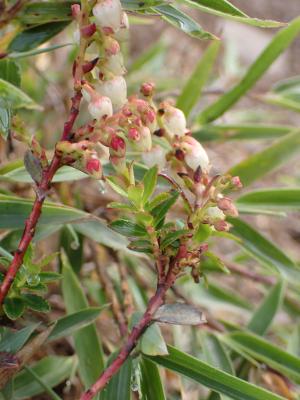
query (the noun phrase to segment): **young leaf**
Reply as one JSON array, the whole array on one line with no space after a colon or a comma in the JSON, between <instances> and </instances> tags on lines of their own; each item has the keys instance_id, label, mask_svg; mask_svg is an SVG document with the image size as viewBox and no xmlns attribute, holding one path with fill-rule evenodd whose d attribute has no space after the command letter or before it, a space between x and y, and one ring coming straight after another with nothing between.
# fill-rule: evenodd
<instances>
[{"instance_id":1,"label":"young leaf","mask_svg":"<svg viewBox=\"0 0 300 400\"><path fill-rule=\"evenodd\" d=\"M202 112L199 117L199 122L203 124L204 123L210 122L216 119L222 115L229 109L256 83L282 52L287 48L300 32L300 18L297 18L288 25L288 26L277 33L273 38L271 42L250 67L240 82L237 84L230 90L222 96L214 103L210 105L205 109ZM250 19L244 18L245 23Z\"/></svg>"},{"instance_id":2,"label":"young leaf","mask_svg":"<svg viewBox=\"0 0 300 400\"><path fill-rule=\"evenodd\" d=\"M186 83L180 95L177 100L176 106L184 112L187 117L201 96L202 91L210 75L216 58L220 48L220 41L213 41L206 50L202 56L199 62L193 72L192 75Z\"/></svg>"},{"instance_id":3,"label":"young leaf","mask_svg":"<svg viewBox=\"0 0 300 400\"><path fill-rule=\"evenodd\" d=\"M281 165L287 162L298 153L300 146L300 135L299 130L292 132L265 149L255 154L244 160L230 169L229 172L232 176L239 176L244 186L247 186L256 180L260 178Z\"/></svg>"},{"instance_id":4,"label":"young leaf","mask_svg":"<svg viewBox=\"0 0 300 400\"><path fill-rule=\"evenodd\" d=\"M56 340L59 338L68 336L72 334L76 331L88 325L92 322L94 322L101 312L106 306L99 307L90 307L77 312L71 314L59 319L56 323L47 340Z\"/></svg>"},{"instance_id":5,"label":"young leaf","mask_svg":"<svg viewBox=\"0 0 300 400\"><path fill-rule=\"evenodd\" d=\"M143 180L144 189L143 198L143 202L144 204L149 200L153 193L156 187L158 170L157 166L154 166L148 170L145 174Z\"/></svg>"},{"instance_id":6,"label":"young leaf","mask_svg":"<svg viewBox=\"0 0 300 400\"><path fill-rule=\"evenodd\" d=\"M175 241L182 237L184 235L185 235L189 233L189 230L185 229L181 229L176 231L167 233L167 234L163 239L161 242L160 246L161 250L163 250L167 248L169 246Z\"/></svg>"},{"instance_id":7,"label":"young leaf","mask_svg":"<svg viewBox=\"0 0 300 400\"><path fill-rule=\"evenodd\" d=\"M247 328L254 333L262 336L266 333L282 303L284 292L284 285L282 281L279 281L269 292L263 301L258 308L254 313L251 319L247 325Z\"/></svg>"},{"instance_id":8,"label":"young leaf","mask_svg":"<svg viewBox=\"0 0 300 400\"><path fill-rule=\"evenodd\" d=\"M168 352L166 344L162 335L159 326L155 323L150 325L142 336L140 342L140 348L142 353L146 355L150 355L152 356L157 355L161 355L163 356L168 354Z\"/></svg>"},{"instance_id":9,"label":"young leaf","mask_svg":"<svg viewBox=\"0 0 300 400\"><path fill-rule=\"evenodd\" d=\"M11 108L7 101L0 101L0 135L6 140L9 134L11 125Z\"/></svg>"},{"instance_id":10,"label":"young leaf","mask_svg":"<svg viewBox=\"0 0 300 400\"><path fill-rule=\"evenodd\" d=\"M39 105L20 89L12 84L0 78L0 95L3 100L12 108L16 109L21 108L40 110L43 109Z\"/></svg>"},{"instance_id":11,"label":"young leaf","mask_svg":"<svg viewBox=\"0 0 300 400\"><path fill-rule=\"evenodd\" d=\"M145 228L141 225L135 223L129 220L125 219L118 219L120 220L113 221L110 225L112 229L125 236L136 236L138 237L147 236L147 232Z\"/></svg>"},{"instance_id":12,"label":"young leaf","mask_svg":"<svg viewBox=\"0 0 300 400\"><path fill-rule=\"evenodd\" d=\"M48 302L42 297L37 295L31 294L23 294L22 297L22 299L28 308L32 309L32 310L45 313L50 311L50 306Z\"/></svg>"},{"instance_id":13,"label":"young leaf","mask_svg":"<svg viewBox=\"0 0 300 400\"><path fill-rule=\"evenodd\" d=\"M232 225L231 232L232 233L242 240L237 242L247 253L251 255L265 266L272 269L274 272L274 268L279 272L287 279L293 282L298 281L300 270L290 258L282 251L266 238L245 222L237 218L230 218L229 220Z\"/></svg>"},{"instance_id":14,"label":"young leaf","mask_svg":"<svg viewBox=\"0 0 300 400\"><path fill-rule=\"evenodd\" d=\"M217 39L214 35L202 29L202 28L199 24L186 14L172 5L170 4L166 4L157 6L152 10L161 15L163 19L172 25L180 29L187 34L195 38L202 39Z\"/></svg>"},{"instance_id":15,"label":"young leaf","mask_svg":"<svg viewBox=\"0 0 300 400\"><path fill-rule=\"evenodd\" d=\"M158 368L155 363L144 357L142 357L139 364L141 371L141 386L143 395L145 398L145 400L166 400L164 391L159 372Z\"/></svg>"},{"instance_id":16,"label":"young leaf","mask_svg":"<svg viewBox=\"0 0 300 400\"><path fill-rule=\"evenodd\" d=\"M25 310L25 303L22 298L18 297L8 297L4 300L3 309L5 313L10 319L15 320L21 317Z\"/></svg>"},{"instance_id":17,"label":"young leaf","mask_svg":"<svg viewBox=\"0 0 300 400\"><path fill-rule=\"evenodd\" d=\"M0 79L1 79L8 82L17 87L20 87L21 81L21 74L19 65L14 61L8 59L4 59L0 61Z\"/></svg>"},{"instance_id":18,"label":"young leaf","mask_svg":"<svg viewBox=\"0 0 300 400\"><path fill-rule=\"evenodd\" d=\"M201 311L200 311L195 307L191 305L182 303L175 303L173 304L167 304L163 305L158 309L154 315L153 319L158 322L161 323L180 325L190 325L188 326L196 325L196 326L201 324L206 323L206 320Z\"/></svg>"},{"instance_id":19,"label":"young leaf","mask_svg":"<svg viewBox=\"0 0 300 400\"><path fill-rule=\"evenodd\" d=\"M283 400L283 398L268 391L231 375L207 364L187 354L180 351L172 346L168 346L169 355L165 356L157 356L153 357L145 356L156 363L181 374L209 388L226 395L236 400Z\"/></svg>"},{"instance_id":20,"label":"young leaf","mask_svg":"<svg viewBox=\"0 0 300 400\"><path fill-rule=\"evenodd\" d=\"M173 191L172 193L171 191L171 196L166 200L157 206L153 209L152 209L151 213L155 219L155 226L157 227L160 223L165 217L169 210L175 203L179 196L179 194L177 191Z\"/></svg>"},{"instance_id":21,"label":"young leaf","mask_svg":"<svg viewBox=\"0 0 300 400\"><path fill-rule=\"evenodd\" d=\"M104 363L102 349L97 333L95 324L91 323L91 324L81 329L73 334L75 350L79 360L79 372L82 380L86 388L90 387L98 377L104 368ZM62 258L62 262L63 266L62 271L63 276L62 289L64 300L68 314L72 314L87 308L89 305L79 281L68 262L66 257L63 253Z\"/></svg>"},{"instance_id":22,"label":"young leaf","mask_svg":"<svg viewBox=\"0 0 300 400\"><path fill-rule=\"evenodd\" d=\"M107 182L115 192L119 194L124 197L128 197L128 194L126 190L122 188L114 177L107 177L106 180Z\"/></svg>"}]
</instances>

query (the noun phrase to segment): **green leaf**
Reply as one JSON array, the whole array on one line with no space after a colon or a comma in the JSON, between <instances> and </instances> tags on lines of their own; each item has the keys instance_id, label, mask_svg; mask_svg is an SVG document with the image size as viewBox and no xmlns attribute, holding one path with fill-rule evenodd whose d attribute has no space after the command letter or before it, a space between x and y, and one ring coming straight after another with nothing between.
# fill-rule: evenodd
<instances>
[{"instance_id":1,"label":"green leaf","mask_svg":"<svg viewBox=\"0 0 300 400\"><path fill-rule=\"evenodd\" d=\"M192 133L194 137L201 142L211 141L218 140L247 140L268 139L279 138L289 133L294 129L293 126L282 125L260 124L218 124L216 125L210 124L202 126L200 130Z\"/></svg>"},{"instance_id":2,"label":"green leaf","mask_svg":"<svg viewBox=\"0 0 300 400\"><path fill-rule=\"evenodd\" d=\"M22 11L18 14L18 18L23 24L28 25L38 25L43 24L48 22L59 21L66 21L71 20L71 2L67 1L58 2L52 1L48 1L46 2L35 2L30 4L26 4Z\"/></svg>"},{"instance_id":3,"label":"green leaf","mask_svg":"<svg viewBox=\"0 0 300 400\"><path fill-rule=\"evenodd\" d=\"M147 232L145 228L141 225L135 223L129 220L125 219L120 219L112 222L110 225L112 229L125 236L133 236L140 237L147 236Z\"/></svg>"},{"instance_id":4,"label":"green leaf","mask_svg":"<svg viewBox=\"0 0 300 400\"><path fill-rule=\"evenodd\" d=\"M115 177L107 177L106 180L107 182L115 192L119 194L124 197L128 197L127 191L122 187L120 186Z\"/></svg>"},{"instance_id":5,"label":"green leaf","mask_svg":"<svg viewBox=\"0 0 300 400\"><path fill-rule=\"evenodd\" d=\"M153 200L152 200L146 204L145 209L149 211L151 211L157 207L159 205L169 198L170 198L170 194L165 192L163 192L154 197Z\"/></svg>"},{"instance_id":6,"label":"green leaf","mask_svg":"<svg viewBox=\"0 0 300 400\"><path fill-rule=\"evenodd\" d=\"M114 375L105 388L101 393L100 400L131 400L131 379L132 363L132 359L130 356L125 362L120 369L117 374Z\"/></svg>"},{"instance_id":7,"label":"green leaf","mask_svg":"<svg viewBox=\"0 0 300 400\"><path fill-rule=\"evenodd\" d=\"M8 48L8 52L23 52L31 50L39 46L47 41L63 30L70 22L61 21L59 22L51 22L35 26L25 30L17 34L15 38L12 40Z\"/></svg>"},{"instance_id":8,"label":"green leaf","mask_svg":"<svg viewBox=\"0 0 300 400\"><path fill-rule=\"evenodd\" d=\"M44 383L51 388L56 386L70 377L74 369L77 360L73 357L49 356L34 364L31 368L35 372ZM29 399L44 392L44 390L36 380L33 380L31 375L28 371L24 370L17 374L14 380L14 400Z\"/></svg>"},{"instance_id":9,"label":"green leaf","mask_svg":"<svg viewBox=\"0 0 300 400\"><path fill-rule=\"evenodd\" d=\"M0 101L0 135L6 140L9 134L11 125L11 108L7 101Z\"/></svg>"},{"instance_id":10,"label":"green leaf","mask_svg":"<svg viewBox=\"0 0 300 400\"><path fill-rule=\"evenodd\" d=\"M48 302L42 297L37 295L31 294L23 294L22 297L27 307L35 311L41 312L45 313L50 311L50 306Z\"/></svg>"},{"instance_id":11,"label":"green leaf","mask_svg":"<svg viewBox=\"0 0 300 400\"><path fill-rule=\"evenodd\" d=\"M152 10L161 15L162 19L166 21L172 25L180 29L187 34L195 38L202 39L217 39L214 35L202 29L200 25L189 16L170 4L166 4L159 6L157 6Z\"/></svg>"},{"instance_id":12,"label":"green leaf","mask_svg":"<svg viewBox=\"0 0 300 400\"><path fill-rule=\"evenodd\" d=\"M21 317L25 310L25 303L22 298L18 297L8 297L4 300L3 309L5 313L10 319L15 320Z\"/></svg>"},{"instance_id":13,"label":"green leaf","mask_svg":"<svg viewBox=\"0 0 300 400\"><path fill-rule=\"evenodd\" d=\"M0 95L2 99L10 106L15 109L22 108L40 110L43 108L36 103L26 94L22 90L10 83L0 78Z\"/></svg>"},{"instance_id":14,"label":"green leaf","mask_svg":"<svg viewBox=\"0 0 300 400\"><path fill-rule=\"evenodd\" d=\"M248 186L250 184L286 162L298 153L300 146L300 132L297 130L285 136L281 139L277 141L269 147L251 156L233 167L229 170L229 174L239 176L244 186Z\"/></svg>"},{"instance_id":15,"label":"green leaf","mask_svg":"<svg viewBox=\"0 0 300 400\"><path fill-rule=\"evenodd\" d=\"M39 323L33 323L35 324L30 324L24 328L15 332L14 332L9 329L6 332L2 337L0 343L0 351L3 352L3 351L16 354L25 344L31 335L37 327L38 327Z\"/></svg>"},{"instance_id":16,"label":"green leaf","mask_svg":"<svg viewBox=\"0 0 300 400\"><path fill-rule=\"evenodd\" d=\"M153 193L156 187L157 183L157 178L158 170L157 166L154 166L148 170L145 174L142 182L144 186L143 201L144 204L149 200Z\"/></svg>"},{"instance_id":17,"label":"green leaf","mask_svg":"<svg viewBox=\"0 0 300 400\"><path fill-rule=\"evenodd\" d=\"M199 9L204 12L225 18L251 25L266 28L273 28L278 27L284 24L277 21L269 20L262 20L255 18L251 18L229 2L230 1L224 0L181 0L185 3L189 5Z\"/></svg>"},{"instance_id":18,"label":"green leaf","mask_svg":"<svg viewBox=\"0 0 300 400\"><path fill-rule=\"evenodd\" d=\"M148 9L154 6L159 5L164 3L164 0L149 0L145 1L135 0L121 0L122 6L125 10L132 11L138 11Z\"/></svg>"},{"instance_id":19,"label":"green leaf","mask_svg":"<svg viewBox=\"0 0 300 400\"><path fill-rule=\"evenodd\" d=\"M48 47L44 47L39 49L35 49L27 51L21 52L13 52L9 53L8 58L13 59L18 59L23 58L30 57L41 54L49 52L68 46L75 46L75 44L73 43L64 43L66 44L57 45L53 45Z\"/></svg>"},{"instance_id":20,"label":"green leaf","mask_svg":"<svg viewBox=\"0 0 300 400\"><path fill-rule=\"evenodd\" d=\"M15 86L19 87L21 83L21 74L19 65L15 62L11 60L5 59L4 60L0 60L0 79L1 79L10 83Z\"/></svg>"},{"instance_id":21,"label":"green leaf","mask_svg":"<svg viewBox=\"0 0 300 400\"><path fill-rule=\"evenodd\" d=\"M134 206L136 209L140 210L142 205L143 194L144 190L143 185L130 185L128 188L128 198Z\"/></svg>"},{"instance_id":22,"label":"green leaf","mask_svg":"<svg viewBox=\"0 0 300 400\"><path fill-rule=\"evenodd\" d=\"M277 312L281 308L284 292L284 285L282 281L279 281L269 292L263 301L258 308L253 314L251 319L247 325L247 328L254 333L258 335L264 335L268 329L272 322Z\"/></svg>"},{"instance_id":23,"label":"green leaf","mask_svg":"<svg viewBox=\"0 0 300 400\"><path fill-rule=\"evenodd\" d=\"M262 362L298 383L300 382L300 359L288 353L281 349L276 345L271 344L270 341L262 339L261 337L245 332L234 332L225 336L225 341L229 346L232 341L235 344L252 357Z\"/></svg>"},{"instance_id":24,"label":"green leaf","mask_svg":"<svg viewBox=\"0 0 300 400\"><path fill-rule=\"evenodd\" d=\"M179 194L177 191L173 191L168 199L164 201L153 209L152 209L151 213L155 219L155 226L157 227L160 223L165 217L169 210L175 203L179 196Z\"/></svg>"},{"instance_id":25,"label":"green leaf","mask_svg":"<svg viewBox=\"0 0 300 400\"><path fill-rule=\"evenodd\" d=\"M238 198L235 202L241 212L250 210L254 212L262 210L289 211L300 211L300 188L276 188L274 189L270 189L256 190L252 192L247 193Z\"/></svg>"},{"instance_id":26,"label":"green leaf","mask_svg":"<svg viewBox=\"0 0 300 400\"><path fill-rule=\"evenodd\" d=\"M171 370L179 373L211 389L224 394L236 400L283 400L283 398L254 385L233 376L227 373L213 367L208 364L180 351L174 347L168 346L169 356L146 357L151 360Z\"/></svg>"},{"instance_id":27,"label":"green leaf","mask_svg":"<svg viewBox=\"0 0 300 400\"><path fill-rule=\"evenodd\" d=\"M141 386L144 400L166 400L164 391L159 372L158 368L155 363L144 357L142 357L139 364L141 371Z\"/></svg>"},{"instance_id":28,"label":"green leaf","mask_svg":"<svg viewBox=\"0 0 300 400\"><path fill-rule=\"evenodd\" d=\"M51 283L56 281L62 279L62 275L58 273L50 271L44 271L46 272L42 272L39 274L40 282L43 283Z\"/></svg>"},{"instance_id":29,"label":"green leaf","mask_svg":"<svg viewBox=\"0 0 300 400\"><path fill-rule=\"evenodd\" d=\"M230 90L222 96L214 103L210 105L205 109L202 112L199 117L199 123L206 123L215 120L223 114L235 104L261 77L277 58L292 42L296 38L300 31L300 18L296 18L285 28L280 31L275 35L270 43L266 48L250 67L240 82L237 84Z\"/></svg>"},{"instance_id":30,"label":"green leaf","mask_svg":"<svg viewBox=\"0 0 300 400\"><path fill-rule=\"evenodd\" d=\"M202 338L202 346L203 350L204 360L211 365L223 371L229 373L227 374L235 375L234 369L230 358L225 349L223 345L219 340L217 336L209 332L205 332Z\"/></svg>"},{"instance_id":31,"label":"green leaf","mask_svg":"<svg viewBox=\"0 0 300 400\"><path fill-rule=\"evenodd\" d=\"M55 325L48 338L48 340L56 340L59 338L68 336L72 334L76 331L88 325L96 320L99 315L106 306L99 307L90 307L77 312L73 313L62 318L58 319Z\"/></svg>"},{"instance_id":32,"label":"green leaf","mask_svg":"<svg viewBox=\"0 0 300 400\"><path fill-rule=\"evenodd\" d=\"M79 360L79 374L86 389L94 383L101 373L104 367L104 363L102 349L97 333L95 324L91 322L91 324L81 329L73 334L75 350ZM62 271L63 276L62 287L62 291L65 305L68 315L85 309L89 307L89 305L79 281L68 262L63 252L62 257L62 262L63 266Z\"/></svg>"},{"instance_id":33,"label":"green leaf","mask_svg":"<svg viewBox=\"0 0 300 400\"><path fill-rule=\"evenodd\" d=\"M277 270L284 277L292 282L299 279L300 268L298 268L292 260L282 251L266 238L245 222L236 218L230 218L229 220L232 225L231 233L237 236L240 240L238 243L245 251L259 261L263 265L272 270Z\"/></svg>"},{"instance_id":34,"label":"green leaf","mask_svg":"<svg viewBox=\"0 0 300 400\"><path fill-rule=\"evenodd\" d=\"M220 48L220 41L213 41L206 50L202 56L200 60L189 79L186 83L179 97L178 97L176 106L184 112L186 116L188 116L199 99L201 97L202 91L206 83L210 76L212 69Z\"/></svg>"},{"instance_id":35,"label":"green leaf","mask_svg":"<svg viewBox=\"0 0 300 400\"><path fill-rule=\"evenodd\" d=\"M184 235L188 234L189 232L190 231L186 229L182 229L174 232L169 232L161 241L160 247L162 251L163 250L167 248L169 246L175 241L177 240Z\"/></svg>"},{"instance_id":36,"label":"green leaf","mask_svg":"<svg viewBox=\"0 0 300 400\"><path fill-rule=\"evenodd\" d=\"M140 348L142 353L146 355L164 355L168 354L168 352L166 344L158 324L154 323L153 322L146 330L142 336L140 340Z\"/></svg>"},{"instance_id":37,"label":"green leaf","mask_svg":"<svg viewBox=\"0 0 300 400\"><path fill-rule=\"evenodd\" d=\"M238 307L243 308L247 310L252 309L252 305L248 303L250 302L249 301L239 295L235 292L232 291L232 289L225 288L215 284L211 282L209 282L207 289L208 293L215 298L222 301L222 302L226 302L230 304L232 304Z\"/></svg>"},{"instance_id":38,"label":"green leaf","mask_svg":"<svg viewBox=\"0 0 300 400\"><path fill-rule=\"evenodd\" d=\"M33 202L32 200L22 199L17 197L4 195L0 194L0 216L1 214L0 225L0 229L10 229L23 228L25 222L32 208ZM43 206L43 212L39 221L39 225L47 225L49 224L54 225L77 221L86 218L90 218L90 215L80 210L58 204L47 202L45 202Z\"/></svg>"}]
</instances>

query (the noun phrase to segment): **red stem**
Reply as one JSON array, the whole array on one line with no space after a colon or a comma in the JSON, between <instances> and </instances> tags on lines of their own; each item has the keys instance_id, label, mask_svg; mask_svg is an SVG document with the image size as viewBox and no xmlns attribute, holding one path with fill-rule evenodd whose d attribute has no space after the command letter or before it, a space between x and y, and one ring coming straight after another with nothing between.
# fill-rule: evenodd
<instances>
[{"instance_id":1,"label":"red stem","mask_svg":"<svg viewBox=\"0 0 300 400\"><path fill-rule=\"evenodd\" d=\"M118 371L124 363L136 345L138 340L152 321L154 315L157 310L164 302L164 297L167 291L172 285L176 279L176 275L170 266L168 274L163 284L158 285L156 292L149 302L146 310L143 316L136 326L135 325L128 337L126 343L124 344L117 357L90 388L81 396L80 400L91 400L97 393L103 389L110 380Z\"/></svg>"}]
</instances>

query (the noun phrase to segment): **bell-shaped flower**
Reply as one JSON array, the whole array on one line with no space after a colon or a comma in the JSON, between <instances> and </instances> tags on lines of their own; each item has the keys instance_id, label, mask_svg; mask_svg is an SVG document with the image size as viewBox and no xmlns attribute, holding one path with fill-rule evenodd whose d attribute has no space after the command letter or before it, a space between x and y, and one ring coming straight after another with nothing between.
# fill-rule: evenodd
<instances>
[{"instance_id":1,"label":"bell-shaped flower","mask_svg":"<svg viewBox=\"0 0 300 400\"><path fill-rule=\"evenodd\" d=\"M120 29L122 21L122 9L121 5L120 0L98 0L97 4L93 8L93 15L95 16L96 24L102 28L104 32L108 34L117 32Z\"/></svg>"},{"instance_id":2,"label":"bell-shaped flower","mask_svg":"<svg viewBox=\"0 0 300 400\"><path fill-rule=\"evenodd\" d=\"M127 101L127 87L125 79L121 76L115 76L113 79L101 82L97 87L97 91L103 96L108 97L111 99L112 104L115 111L119 110Z\"/></svg>"},{"instance_id":3,"label":"bell-shaped flower","mask_svg":"<svg viewBox=\"0 0 300 400\"><path fill-rule=\"evenodd\" d=\"M184 136L181 140L179 148L183 153L186 164L195 171L200 166L202 173L208 173L210 169L210 164L208 156L205 150L202 146L197 140L190 136Z\"/></svg>"}]
</instances>

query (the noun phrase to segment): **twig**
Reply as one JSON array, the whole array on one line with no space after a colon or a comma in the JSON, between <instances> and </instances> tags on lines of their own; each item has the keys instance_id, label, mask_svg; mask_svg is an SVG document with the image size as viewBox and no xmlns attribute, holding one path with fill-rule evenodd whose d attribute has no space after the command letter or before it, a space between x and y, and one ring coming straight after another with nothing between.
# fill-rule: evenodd
<instances>
[{"instance_id":1,"label":"twig","mask_svg":"<svg viewBox=\"0 0 300 400\"><path fill-rule=\"evenodd\" d=\"M22 264L25 253L32 240L42 211L42 207L48 191L49 191L53 177L61 165L61 156L55 153L49 167L43 170L41 182L39 184L36 192L36 196L31 213L26 221L24 231L13 259L7 271L6 275L0 288L0 305L2 304L15 278L18 271ZM71 100L71 107L67 121L65 122L63 131L61 137L62 140L68 140L79 112L82 95L81 90L81 82L83 75L82 65L84 61L84 55L87 44L87 40L81 37L79 53L76 59L74 69L74 94ZM89 13L85 10L83 5L82 20L84 25L86 23Z\"/></svg>"},{"instance_id":2,"label":"twig","mask_svg":"<svg viewBox=\"0 0 300 400\"><path fill-rule=\"evenodd\" d=\"M276 281L273 277L269 276L264 276L259 274L255 272L240 266L232 262L225 261L225 264L228 269L233 272L244 277L252 280L256 282L258 282L269 285L274 285Z\"/></svg>"},{"instance_id":3,"label":"twig","mask_svg":"<svg viewBox=\"0 0 300 400\"><path fill-rule=\"evenodd\" d=\"M101 263L99 255L99 250L98 246L94 243L90 242L90 246L96 266L96 271L98 275L101 284L106 296L107 300L111 303L111 307L114 318L119 327L120 333L122 337L126 336L128 332L127 324L113 286L109 277L106 271L105 266Z\"/></svg>"},{"instance_id":4,"label":"twig","mask_svg":"<svg viewBox=\"0 0 300 400\"><path fill-rule=\"evenodd\" d=\"M123 295L123 299L125 318L126 316L127 323L132 314L133 314L134 308L132 295L130 289L128 285L128 276L126 267L123 262L119 259L118 266L120 275L121 283L121 288Z\"/></svg>"}]
</instances>

